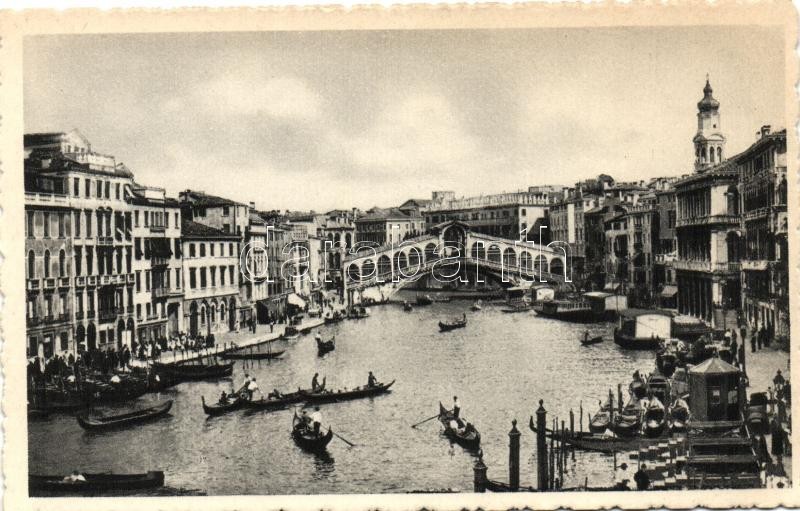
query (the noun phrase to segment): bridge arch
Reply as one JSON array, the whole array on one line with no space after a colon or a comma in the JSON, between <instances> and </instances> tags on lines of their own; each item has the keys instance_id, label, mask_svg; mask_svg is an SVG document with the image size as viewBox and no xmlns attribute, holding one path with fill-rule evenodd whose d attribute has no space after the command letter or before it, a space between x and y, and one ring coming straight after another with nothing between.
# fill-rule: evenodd
<instances>
[{"instance_id":1,"label":"bridge arch","mask_svg":"<svg viewBox=\"0 0 800 511\"><path fill-rule=\"evenodd\" d=\"M436 251L437 247L436 243L431 242L426 245L424 249L424 259L426 263L439 259L439 256Z\"/></svg>"},{"instance_id":2,"label":"bridge arch","mask_svg":"<svg viewBox=\"0 0 800 511\"><path fill-rule=\"evenodd\" d=\"M360 271L362 279L366 280L372 278L376 276L376 267L374 262L372 259L368 259L362 263Z\"/></svg>"},{"instance_id":3,"label":"bridge arch","mask_svg":"<svg viewBox=\"0 0 800 511\"><path fill-rule=\"evenodd\" d=\"M520 271L527 274L533 274L533 259L530 252L525 250L521 252L519 259L519 263Z\"/></svg>"},{"instance_id":4,"label":"bridge arch","mask_svg":"<svg viewBox=\"0 0 800 511\"><path fill-rule=\"evenodd\" d=\"M501 251L498 245L493 244L489 246L487 253L487 259L492 262L501 263L501 257L502 259Z\"/></svg>"},{"instance_id":5,"label":"bridge arch","mask_svg":"<svg viewBox=\"0 0 800 511\"><path fill-rule=\"evenodd\" d=\"M517 268L517 258L515 250L511 247L507 247L503 253L503 263L505 268L508 269Z\"/></svg>"},{"instance_id":6,"label":"bridge arch","mask_svg":"<svg viewBox=\"0 0 800 511\"><path fill-rule=\"evenodd\" d=\"M560 275L564 275L564 264L561 258L555 257L550 261L549 272L553 274Z\"/></svg>"},{"instance_id":7,"label":"bridge arch","mask_svg":"<svg viewBox=\"0 0 800 511\"><path fill-rule=\"evenodd\" d=\"M392 271L391 260L387 255L383 254L378 258L378 262L377 266L379 275L389 275Z\"/></svg>"},{"instance_id":8,"label":"bridge arch","mask_svg":"<svg viewBox=\"0 0 800 511\"><path fill-rule=\"evenodd\" d=\"M357 263L353 263L348 266L347 270L347 274L351 281L356 282L360 281L361 273L360 268Z\"/></svg>"},{"instance_id":9,"label":"bridge arch","mask_svg":"<svg viewBox=\"0 0 800 511\"><path fill-rule=\"evenodd\" d=\"M408 266L408 259L406 255L403 251L397 251L394 256L394 267L395 271L401 270L405 271Z\"/></svg>"},{"instance_id":10,"label":"bridge arch","mask_svg":"<svg viewBox=\"0 0 800 511\"><path fill-rule=\"evenodd\" d=\"M470 256L474 259L486 260L486 248L483 242L479 241L475 241L471 246L470 252Z\"/></svg>"},{"instance_id":11,"label":"bridge arch","mask_svg":"<svg viewBox=\"0 0 800 511\"><path fill-rule=\"evenodd\" d=\"M407 264L409 268L412 272L417 272L421 267L423 263L423 255L421 251L416 246L412 246L407 250L405 252L407 259Z\"/></svg>"}]
</instances>

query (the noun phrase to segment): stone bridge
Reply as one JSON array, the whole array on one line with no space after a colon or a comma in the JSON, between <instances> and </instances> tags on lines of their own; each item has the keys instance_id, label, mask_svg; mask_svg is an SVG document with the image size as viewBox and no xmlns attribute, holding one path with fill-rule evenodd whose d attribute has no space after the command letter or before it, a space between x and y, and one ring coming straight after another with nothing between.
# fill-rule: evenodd
<instances>
[{"instance_id":1,"label":"stone bridge","mask_svg":"<svg viewBox=\"0 0 800 511\"><path fill-rule=\"evenodd\" d=\"M356 252L345 257L342 263L344 278L344 288L348 297L352 297L352 292L395 282L397 288L435 272L436 278L443 282L447 279L455 280L466 275L491 274L512 286L524 281L563 283L571 281L567 265L567 248L555 243L547 246L534 243L504 239L470 231L469 226L461 222L453 221L434 227L429 234L405 240L401 243L376 247L355 247Z\"/></svg>"}]
</instances>

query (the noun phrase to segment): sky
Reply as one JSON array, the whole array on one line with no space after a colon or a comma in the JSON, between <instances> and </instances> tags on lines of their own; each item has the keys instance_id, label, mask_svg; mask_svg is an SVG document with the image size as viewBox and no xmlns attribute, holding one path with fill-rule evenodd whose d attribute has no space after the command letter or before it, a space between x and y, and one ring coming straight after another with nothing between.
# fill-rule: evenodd
<instances>
[{"instance_id":1,"label":"sky","mask_svg":"<svg viewBox=\"0 0 800 511\"><path fill-rule=\"evenodd\" d=\"M30 36L24 43L24 104L26 133L77 129L89 139L95 151L113 155L133 171L138 183L163 187L171 197L188 188L256 204L259 209L325 210L354 207L397 206L409 198L429 198L432 190L452 190L463 196L514 191L541 184L569 185L604 172L621 181L691 173L697 108L707 73L720 104L721 126L727 138L726 152L729 156L750 146L760 125L785 126L784 44L780 30L745 25L740 27L599 28L482 30L188 33Z\"/></svg>"}]
</instances>

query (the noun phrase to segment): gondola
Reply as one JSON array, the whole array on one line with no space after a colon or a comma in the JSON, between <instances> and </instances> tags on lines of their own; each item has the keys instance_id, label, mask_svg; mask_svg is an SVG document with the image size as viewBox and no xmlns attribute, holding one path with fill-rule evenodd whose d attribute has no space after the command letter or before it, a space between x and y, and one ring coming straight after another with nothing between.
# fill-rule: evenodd
<instances>
[{"instance_id":1,"label":"gondola","mask_svg":"<svg viewBox=\"0 0 800 511\"><path fill-rule=\"evenodd\" d=\"M432 304L433 302L432 298L428 295L417 295L416 298L416 305L419 306L426 306Z\"/></svg>"},{"instance_id":2,"label":"gondola","mask_svg":"<svg viewBox=\"0 0 800 511\"><path fill-rule=\"evenodd\" d=\"M312 429L304 425L300 424L300 419L295 412L293 420L292 437L298 446L304 450L311 452L319 452L324 451L331 440L333 436L333 430L329 427L327 433L315 434Z\"/></svg>"},{"instance_id":3,"label":"gondola","mask_svg":"<svg viewBox=\"0 0 800 511\"><path fill-rule=\"evenodd\" d=\"M666 412L663 405L656 399L650 401L645 410L644 413L642 429L644 434L650 438L660 437L666 427Z\"/></svg>"},{"instance_id":4,"label":"gondola","mask_svg":"<svg viewBox=\"0 0 800 511\"><path fill-rule=\"evenodd\" d=\"M641 445L649 445L658 441L650 440L639 437L626 438L624 437L613 437L605 435L595 434L584 432L573 433L565 432L562 438L561 432L554 432L547 428L545 432L546 437L561 442L563 438L564 444L571 446L577 449L608 453L637 450ZM530 429L534 432L538 431L531 416L529 423Z\"/></svg>"},{"instance_id":5,"label":"gondola","mask_svg":"<svg viewBox=\"0 0 800 511\"><path fill-rule=\"evenodd\" d=\"M171 408L173 401L169 400L164 403L156 406L123 414L111 416L91 416L87 414L78 414L77 419L80 426L89 431L99 431L122 427L130 425L154 420L167 414Z\"/></svg>"},{"instance_id":6,"label":"gondola","mask_svg":"<svg viewBox=\"0 0 800 511\"><path fill-rule=\"evenodd\" d=\"M632 396L633 396L637 399L641 399L645 397L647 393L647 389L646 385L643 381L639 380L633 380L629 386L629 390Z\"/></svg>"},{"instance_id":7,"label":"gondola","mask_svg":"<svg viewBox=\"0 0 800 511\"><path fill-rule=\"evenodd\" d=\"M460 328L464 328L467 324L467 319L465 314L461 319L457 319L447 322L439 321L438 325L441 332L445 332Z\"/></svg>"},{"instance_id":8,"label":"gondola","mask_svg":"<svg viewBox=\"0 0 800 511\"><path fill-rule=\"evenodd\" d=\"M211 364L207 365L201 364L187 364L183 363L171 364L154 363L154 368L159 372L163 373L168 377L175 378L181 381L192 381L209 379L226 377L231 375L234 363L220 364Z\"/></svg>"},{"instance_id":9,"label":"gondola","mask_svg":"<svg viewBox=\"0 0 800 511\"><path fill-rule=\"evenodd\" d=\"M243 400L242 406L247 409L254 410L269 410L283 408L288 405L300 402L304 400L304 394L298 390L299 391L287 394L281 394L280 397L268 397L256 400Z\"/></svg>"},{"instance_id":10,"label":"gondola","mask_svg":"<svg viewBox=\"0 0 800 511\"><path fill-rule=\"evenodd\" d=\"M300 337L300 333L296 327L290 325L285 327L284 333L282 334L281 338L285 340L294 340Z\"/></svg>"},{"instance_id":11,"label":"gondola","mask_svg":"<svg viewBox=\"0 0 800 511\"><path fill-rule=\"evenodd\" d=\"M367 386L358 388L353 390L347 390L325 391L310 392L305 390L300 390L308 404L318 404L335 402L361 398L375 396L389 391L390 387L394 384L395 380L393 380L386 384L377 384L371 387Z\"/></svg>"},{"instance_id":12,"label":"gondola","mask_svg":"<svg viewBox=\"0 0 800 511\"><path fill-rule=\"evenodd\" d=\"M629 438L637 436L641 429L641 409L638 404L638 400L632 400L620 413L614 416L611 426L611 430L619 437Z\"/></svg>"},{"instance_id":13,"label":"gondola","mask_svg":"<svg viewBox=\"0 0 800 511\"><path fill-rule=\"evenodd\" d=\"M601 343L605 340L602 336L595 336L597 337L587 338L582 338L580 341L582 345L586 346Z\"/></svg>"},{"instance_id":14,"label":"gondola","mask_svg":"<svg viewBox=\"0 0 800 511\"><path fill-rule=\"evenodd\" d=\"M202 403L204 412L210 416L217 416L228 412L237 410L243 407L244 403L247 400L239 396L232 399L229 399L227 403L219 403L219 402L209 405L205 401L204 396L201 396Z\"/></svg>"},{"instance_id":15,"label":"gondola","mask_svg":"<svg viewBox=\"0 0 800 511\"><path fill-rule=\"evenodd\" d=\"M482 310L482 305L480 300L478 300L471 306L471 310L474 311L478 311Z\"/></svg>"},{"instance_id":16,"label":"gondola","mask_svg":"<svg viewBox=\"0 0 800 511\"><path fill-rule=\"evenodd\" d=\"M164 485L164 473L160 471L152 471L142 474L114 474L110 473L96 474L81 473L86 481L65 481L65 476L55 475L29 475L29 493L46 491L55 492L84 493L94 493L115 490L135 490L160 487Z\"/></svg>"},{"instance_id":17,"label":"gondola","mask_svg":"<svg viewBox=\"0 0 800 511\"><path fill-rule=\"evenodd\" d=\"M340 322L345 319L345 315L339 312L340 311L336 311L331 314L324 316L324 324L328 325L333 324Z\"/></svg>"},{"instance_id":18,"label":"gondola","mask_svg":"<svg viewBox=\"0 0 800 511\"><path fill-rule=\"evenodd\" d=\"M404 311L409 312L413 310L413 306L408 302L406 300L403 304L403 307Z\"/></svg>"},{"instance_id":19,"label":"gondola","mask_svg":"<svg viewBox=\"0 0 800 511\"><path fill-rule=\"evenodd\" d=\"M455 418L452 412L446 409L440 401L439 419L444 427L444 435L453 442L458 444L467 449L478 449L480 445L481 435L472 425L461 418ZM450 420L454 420L458 425L457 429L452 428L450 424Z\"/></svg>"},{"instance_id":20,"label":"gondola","mask_svg":"<svg viewBox=\"0 0 800 511\"><path fill-rule=\"evenodd\" d=\"M255 360L276 359L281 357L285 352L285 350L278 350L266 352L256 352L248 353L242 349L232 352L227 352L220 355L220 357L224 359L241 360Z\"/></svg>"},{"instance_id":21,"label":"gondola","mask_svg":"<svg viewBox=\"0 0 800 511\"><path fill-rule=\"evenodd\" d=\"M532 308L528 305L512 305L501 309L501 312L506 313L519 313L528 312Z\"/></svg>"},{"instance_id":22,"label":"gondola","mask_svg":"<svg viewBox=\"0 0 800 511\"><path fill-rule=\"evenodd\" d=\"M592 433L603 433L609 428L611 421L611 406L609 402L607 402L600 407L599 411L590 418L589 424L589 428Z\"/></svg>"},{"instance_id":23,"label":"gondola","mask_svg":"<svg viewBox=\"0 0 800 511\"><path fill-rule=\"evenodd\" d=\"M327 341L323 341L319 338L316 339L317 346L318 350L318 355L321 356L335 349L335 337Z\"/></svg>"},{"instance_id":24,"label":"gondola","mask_svg":"<svg viewBox=\"0 0 800 511\"><path fill-rule=\"evenodd\" d=\"M685 431L690 415L688 405L684 400L679 398L669 407L669 423L670 431L675 432L681 432Z\"/></svg>"}]
</instances>

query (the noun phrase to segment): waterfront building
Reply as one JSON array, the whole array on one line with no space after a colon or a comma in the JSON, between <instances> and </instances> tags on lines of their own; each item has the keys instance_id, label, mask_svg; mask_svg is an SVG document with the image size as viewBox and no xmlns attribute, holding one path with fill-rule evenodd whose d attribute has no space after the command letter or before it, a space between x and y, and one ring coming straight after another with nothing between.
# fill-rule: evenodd
<instances>
[{"instance_id":1,"label":"waterfront building","mask_svg":"<svg viewBox=\"0 0 800 511\"><path fill-rule=\"evenodd\" d=\"M250 211L254 209L254 203L247 204L208 194L204 192L187 189L179 194L183 217L188 220L196 222L238 237L240 248L248 242L247 235L247 229L250 224ZM236 278L239 289L238 309L235 313L238 322L244 325L248 324L255 315L255 305L248 297L252 295L251 282L238 273Z\"/></svg>"},{"instance_id":2,"label":"waterfront building","mask_svg":"<svg viewBox=\"0 0 800 511\"><path fill-rule=\"evenodd\" d=\"M738 172L734 161L724 160L725 137L720 133L719 103L712 95L712 89L707 80L703 98L698 104L698 131L693 140L695 148L695 173L675 183L676 205L676 227L678 258L673 262L678 288L678 308L681 313L699 317L719 328L734 324L736 311L741 304L739 232L740 224Z\"/></svg>"},{"instance_id":3,"label":"waterfront building","mask_svg":"<svg viewBox=\"0 0 800 511\"><path fill-rule=\"evenodd\" d=\"M130 202L133 212L134 257L132 262L135 281L133 306L135 307L136 328L138 344L169 337L184 331L183 312L183 291L181 247L181 218L180 205L177 200L166 197L164 189L135 185Z\"/></svg>"},{"instance_id":4,"label":"waterfront building","mask_svg":"<svg viewBox=\"0 0 800 511\"><path fill-rule=\"evenodd\" d=\"M569 266L572 270L572 279L581 289L587 276L586 265L586 229L584 212L603 204L605 198L592 193L583 193L582 188L568 189L568 198L551 205L548 214L548 226L550 233L550 242L562 242L568 245L565 249L568 257Z\"/></svg>"},{"instance_id":5,"label":"waterfront building","mask_svg":"<svg viewBox=\"0 0 800 511\"><path fill-rule=\"evenodd\" d=\"M659 305L664 308L677 309L677 288L673 263L677 255L677 244L675 227L676 223L676 205L674 188L670 186L655 192L655 200L653 222L654 230L657 223L657 233L653 238L653 283L654 291L658 291Z\"/></svg>"},{"instance_id":6,"label":"waterfront building","mask_svg":"<svg viewBox=\"0 0 800 511\"><path fill-rule=\"evenodd\" d=\"M393 243L398 244L408 238L423 234L426 223L426 219L421 216L410 216L395 208L382 209L378 208L373 208L355 220L355 244L368 243L375 247Z\"/></svg>"},{"instance_id":7,"label":"waterfront building","mask_svg":"<svg viewBox=\"0 0 800 511\"><path fill-rule=\"evenodd\" d=\"M183 218L182 224L181 248L183 267L185 325L190 336L204 335L237 330L242 327L239 302L239 246L241 237L232 232L227 232Z\"/></svg>"},{"instance_id":8,"label":"waterfront building","mask_svg":"<svg viewBox=\"0 0 800 511\"><path fill-rule=\"evenodd\" d=\"M788 339L789 333L788 265L787 169L786 152L786 129L771 133L771 126L763 126L757 134L757 142L735 157L740 180L742 242L741 251L742 285L742 308L748 322L756 328L765 328L774 334L776 338Z\"/></svg>"},{"instance_id":9,"label":"waterfront building","mask_svg":"<svg viewBox=\"0 0 800 511\"><path fill-rule=\"evenodd\" d=\"M358 210L332 210L327 213L320 234L323 239L323 259L324 275L323 284L326 289L340 289L343 282L341 263L347 252L353 245L355 237L355 221L358 216Z\"/></svg>"},{"instance_id":10,"label":"waterfront building","mask_svg":"<svg viewBox=\"0 0 800 511\"><path fill-rule=\"evenodd\" d=\"M432 200L423 212L424 220L428 230L441 223L452 220L458 220L468 225L471 231L507 239L525 239L539 241L540 226L545 225L548 209L561 198L560 194L554 194L549 188L541 189L533 188L534 191L523 191L462 198L455 198L451 192L434 192ZM523 231L528 238L523 238Z\"/></svg>"},{"instance_id":11,"label":"waterfront building","mask_svg":"<svg viewBox=\"0 0 800 511\"><path fill-rule=\"evenodd\" d=\"M134 330L132 254L132 221L129 200L132 195L133 174L112 156L94 152L89 142L76 130L68 132L26 134L24 138L25 153L26 271L28 354L49 356L55 353L74 353L87 349L119 347L130 342Z\"/></svg>"}]
</instances>

